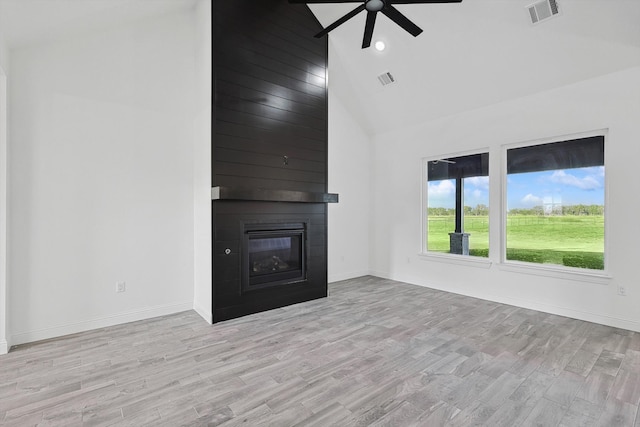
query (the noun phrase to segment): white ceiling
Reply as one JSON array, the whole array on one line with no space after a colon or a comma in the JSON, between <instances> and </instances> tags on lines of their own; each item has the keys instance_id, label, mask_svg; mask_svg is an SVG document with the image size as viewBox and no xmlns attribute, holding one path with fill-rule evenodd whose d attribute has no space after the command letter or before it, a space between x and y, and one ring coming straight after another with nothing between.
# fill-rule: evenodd
<instances>
[{"instance_id":1,"label":"white ceiling","mask_svg":"<svg viewBox=\"0 0 640 427\"><path fill-rule=\"evenodd\" d=\"M330 65L329 84L335 88L343 101L368 132L375 134L550 89L613 72L640 64L640 0L557 0L562 14L535 25L531 24L526 6L534 0L463 0L463 3L396 5L405 15L425 31L415 39L381 14L377 19L373 40L383 39L389 48L381 53L371 48L361 49L365 15L361 13L330 33L330 43L337 56ZM358 4L312 4L311 9L323 25L327 26ZM376 76L389 70L398 82L382 88Z\"/></svg>"},{"instance_id":2,"label":"white ceiling","mask_svg":"<svg viewBox=\"0 0 640 427\"><path fill-rule=\"evenodd\" d=\"M0 0L0 32L10 48L22 47L45 40L58 39L123 24L141 19L193 8L197 0Z\"/></svg>"},{"instance_id":3,"label":"white ceiling","mask_svg":"<svg viewBox=\"0 0 640 427\"><path fill-rule=\"evenodd\" d=\"M330 44L336 56L331 58L329 83L366 131L376 134L546 90L613 72L640 64L640 0L558 0L562 14L537 25L531 25L526 7L533 0L463 0L463 3L399 5L395 6L425 31L415 39L382 15L377 18L373 40L383 39L389 48L381 53L372 48L361 50L365 13L360 14L330 33ZM67 37L161 14L192 8L197 0L0 0L0 32L11 47L21 47L44 40ZM312 4L312 10L325 27L355 7L356 3L340 4ZM398 81L382 88L376 76L389 70Z\"/></svg>"}]
</instances>

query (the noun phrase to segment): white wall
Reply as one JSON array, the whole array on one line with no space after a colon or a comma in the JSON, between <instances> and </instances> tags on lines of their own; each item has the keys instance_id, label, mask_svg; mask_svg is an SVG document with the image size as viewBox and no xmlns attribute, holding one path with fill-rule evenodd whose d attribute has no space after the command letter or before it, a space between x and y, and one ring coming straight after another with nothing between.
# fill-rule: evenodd
<instances>
[{"instance_id":1,"label":"white wall","mask_svg":"<svg viewBox=\"0 0 640 427\"><path fill-rule=\"evenodd\" d=\"M636 160L640 158L640 129L637 124L640 113L640 68L636 67L549 91L376 136L374 155L373 193L374 201L371 244L374 250L371 262L373 273L380 276L453 292L640 331L640 283L637 279L639 233L637 215L640 210L640 198L631 190L638 181ZM500 229L500 173L502 145L511 143L576 133L605 128L609 129L606 145L607 213L609 249L607 255L612 279L605 284L536 275L506 270L499 262L499 233L492 234L491 260L493 264L488 268L450 263L418 256L421 246L420 232L421 216L421 158L467 151L485 147L489 148L492 195L490 203L492 229ZM616 295L618 284L626 286L628 297Z\"/></svg>"},{"instance_id":2,"label":"white wall","mask_svg":"<svg viewBox=\"0 0 640 427\"><path fill-rule=\"evenodd\" d=\"M351 96L348 79L341 67L341 63L335 52L334 46L330 42L329 55L330 72L329 79L329 125L328 148L328 182L329 192L339 194L339 204L329 204L328 215L328 281L332 282L369 274L370 243L369 239L370 227L372 147L370 139L357 120L345 106L344 98Z\"/></svg>"},{"instance_id":3,"label":"white wall","mask_svg":"<svg viewBox=\"0 0 640 427\"><path fill-rule=\"evenodd\" d=\"M2 34L0 34L0 354L6 354L11 344L7 341L8 333L8 315L7 264L7 180L8 176L7 167L7 152L8 120L7 101L8 96L7 91L7 71L9 68L9 51L5 44Z\"/></svg>"},{"instance_id":4,"label":"white wall","mask_svg":"<svg viewBox=\"0 0 640 427\"><path fill-rule=\"evenodd\" d=\"M212 172L211 168L212 96L212 43L211 0L200 0L196 9L196 64L197 102L196 117L194 121L194 243L194 308L203 318L212 323L212 222L211 182Z\"/></svg>"},{"instance_id":5,"label":"white wall","mask_svg":"<svg viewBox=\"0 0 640 427\"><path fill-rule=\"evenodd\" d=\"M13 50L10 73L10 213L9 272L12 340L15 344L193 308L193 253L194 249L193 170L195 83L194 14L181 12L60 41ZM117 281L126 281L126 293L115 293Z\"/></svg>"}]
</instances>

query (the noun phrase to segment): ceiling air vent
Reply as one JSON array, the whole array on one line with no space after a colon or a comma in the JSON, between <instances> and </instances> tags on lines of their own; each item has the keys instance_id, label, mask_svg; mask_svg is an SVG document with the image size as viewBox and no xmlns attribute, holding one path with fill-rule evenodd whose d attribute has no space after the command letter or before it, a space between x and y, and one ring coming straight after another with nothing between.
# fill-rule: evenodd
<instances>
[{"instance_id":1,"label":"ceiling air vent","mask_svg":"<svg viewBox=\"0 0 640 427\"><path fill-rule=\"evenodd\" d=\"M393 76L390 72L386 72L378 76L378 79L383 86L385 86L394 82L395 82L395 78Z\"/></svg>"},{"instance_id":2,"label":"ceiling air vent","mask_svg":"<svg viewBox=\"0 0 640 427\"><path fill-rule=\"evenodd\" d=\"M559 10L558 5L556 0L544 0L532 4L527 7L529 11L531 20L534 25L539 22L547 19L559 14Z\"/></svg>"}]
</instances>

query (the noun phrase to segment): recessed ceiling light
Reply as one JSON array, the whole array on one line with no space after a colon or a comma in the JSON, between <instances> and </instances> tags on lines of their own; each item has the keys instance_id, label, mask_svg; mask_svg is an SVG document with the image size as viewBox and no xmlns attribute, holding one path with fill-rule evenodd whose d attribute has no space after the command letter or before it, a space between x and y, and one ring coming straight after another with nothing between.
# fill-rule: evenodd
<instances>
[{"instance_id":1,"label":"recessed ceiling light","mask_svg":"<svg viewBox=\"0 0 640 427\"><path fill-rule=\"evenodd\" d=\"M376 50L381 52L381 51L385 50L386 46L384 42L380 40L379 40L375 42L375 46L374 44Z\"/></svg>"}]
</instances>

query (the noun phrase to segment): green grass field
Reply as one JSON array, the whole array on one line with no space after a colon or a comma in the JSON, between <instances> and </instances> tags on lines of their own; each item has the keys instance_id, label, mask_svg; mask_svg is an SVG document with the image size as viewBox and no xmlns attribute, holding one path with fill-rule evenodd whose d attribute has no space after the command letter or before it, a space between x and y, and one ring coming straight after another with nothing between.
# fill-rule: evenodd
<instances>
[{"instance_id":1,"label":"green grass field","mask_svg":"<svg viewBox=\"0 0 640 427\"><path fill-rule=\"evenodd\" d=\"M566 215L564 216L507 216L507 259L538 263L553 264L592 269L604 269L604 216L578 216ZM451 216L432 216L428 220L428 250L439 252L449 252L449 233L455 230L455 218ZM489 236L488 218L480 216L466 216L464 230L469 233L470 255L488 257Z\"/></svg>"}]
</instances>

